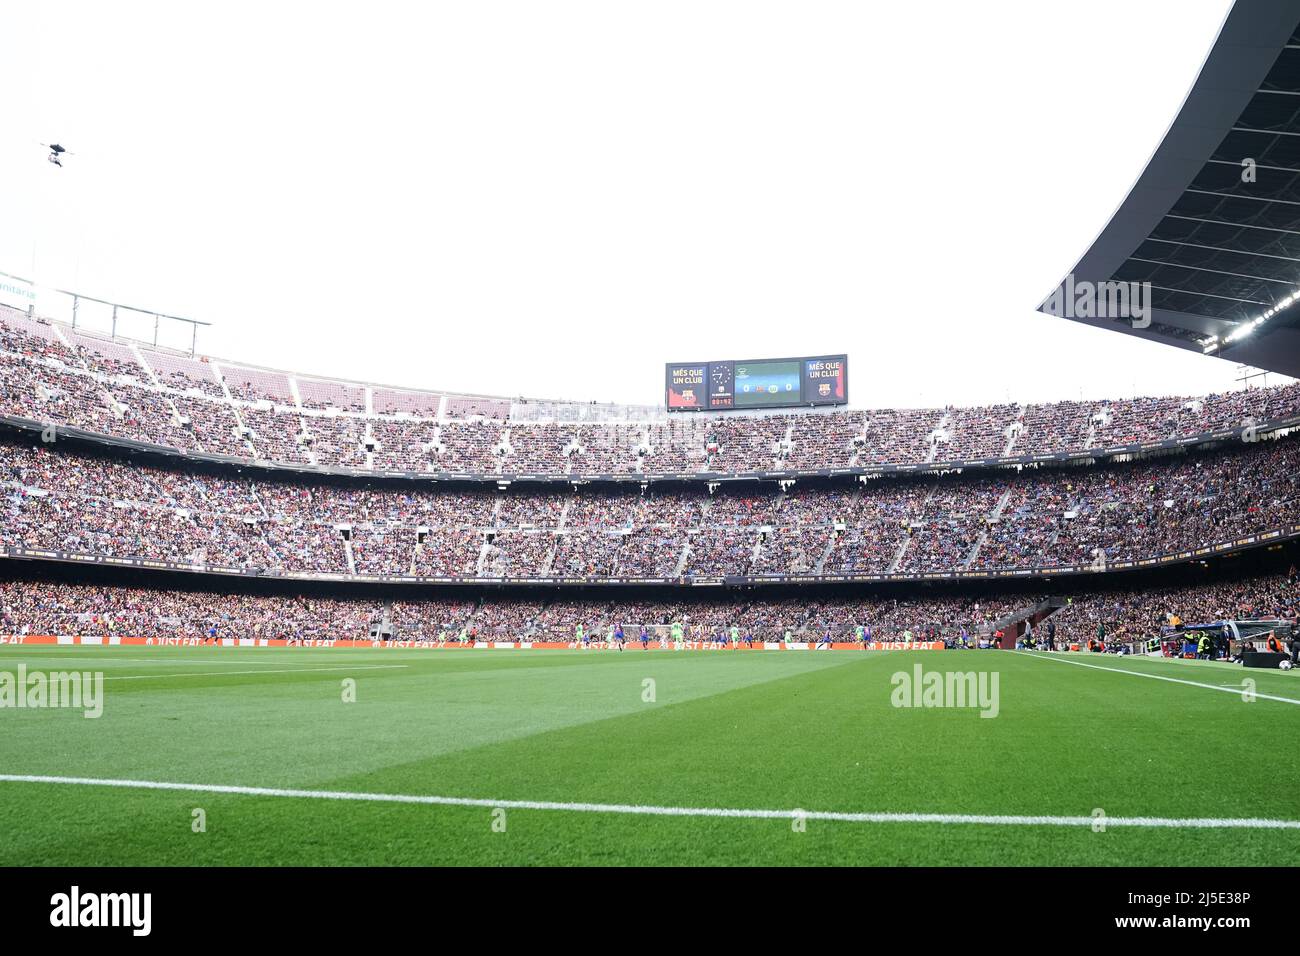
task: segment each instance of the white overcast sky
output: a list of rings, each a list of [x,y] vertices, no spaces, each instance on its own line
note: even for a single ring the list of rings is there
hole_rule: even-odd
[[[9,0],[0,9],[0,270],[99,297],[209,321],[199,351],[285,368],[416,387],[647,404],[661,402],[664,361],[848,352],[854,405],[886,406],[1205,392],[1233,386],[1236,365],[1039,315],[1034,308],[1095,238],[1149,159],[1191,84],[1231,3],[1226,0],[1122,0],[922,3],[744,2],[519,2],[158,4]],[[48,164],[39,143],[57,141],[75,153],[61,170]]]

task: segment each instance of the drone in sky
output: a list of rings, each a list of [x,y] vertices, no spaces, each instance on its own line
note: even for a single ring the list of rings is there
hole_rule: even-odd
[[[60,145],[56,143],[54,144],[40,144],[50,150],[47,161],[62,168],[62,157],[73,155]]]

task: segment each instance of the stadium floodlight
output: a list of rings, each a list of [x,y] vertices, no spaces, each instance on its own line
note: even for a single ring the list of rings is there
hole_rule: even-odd
[[[1255,330],[1281,312],[1287,309],[1300,299],[1300,288],[1292,292],[1262,313],[1249,320],[1225,336],[1222,341],[1224,345],[1234,343],[1248,336]],[[1218,348],[1218,336],[1213,336],[1202,341],[1203,350],[1206,354]]]

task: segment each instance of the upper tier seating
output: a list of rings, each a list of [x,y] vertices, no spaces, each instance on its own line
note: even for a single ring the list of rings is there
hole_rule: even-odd
[[[359,470],[555,475],[728,472],[861,468],[1025,456],[1185,438],[1216,430],[1248,427],[1300,415],[1300,384],[1195,397],[1175,396],[1019,405],[710,416],[682,414],[646,421],[537,419],[535,413],[558,403],[521,405],[514,420],[511,400],[383,388],[290,374],[219,361],[200,361],[145,346],[128,345],[34,319],[0,305],[0,385],[6,393],[3,413],[171,446],[189,453],[218,453],[305,467],[316,465]]]

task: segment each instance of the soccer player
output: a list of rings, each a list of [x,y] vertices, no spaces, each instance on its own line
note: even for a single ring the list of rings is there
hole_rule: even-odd
[[[584,627],[582,623],[577,623],[575,626],[575,645],[578,646],[585,645],[586,641],[585,638]]]
[[[733,649],[738,648],[740,639],[740,630],[738,626],[733,623],[730,629],[730,638]]]
[[[624,629],[621,623],[618,623],[614,629],[614,636],[619,652],[623,651],[625,642],[625,634]]]
[[[830,626],[827,626],[821,640],[820,645],[830,648],[832,643],[832,632]]]
[[[648,650],[649,636],[648,627],[644,623],[640,625],[640,631],[639,638],[643,648],[643,650]]]
[[[673,642],[679,644],[683,642],[683,629],[682,624],[678,621],[674,621],[671,625],[671,638]]]

